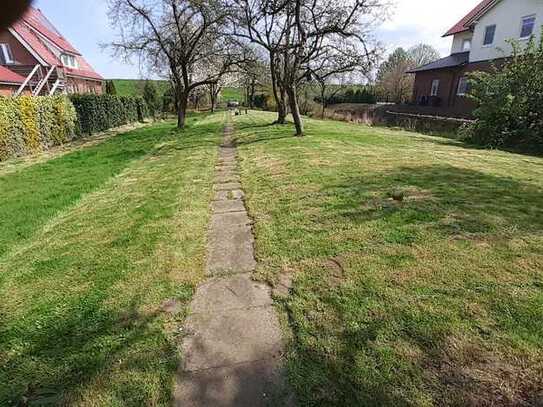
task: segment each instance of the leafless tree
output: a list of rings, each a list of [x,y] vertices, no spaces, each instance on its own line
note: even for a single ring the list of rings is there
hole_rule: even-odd
[[[412,60],[415,67],[419,67],[428,64],[437,60],[441,58],[439,51],[431,45],[422,43],[409,48],[408,53]]]
[[[282,77],[283,72],[281,68],[279,54],[284,49],[283,44],[291,22],[275,11],[281,8],[281,0],[225,0],[226,6],[234,10],[231,23],[232,34],[238,37],[249,41],[260,46],[266,51],[267,62],[269,66],[272,91],[277,106],[278,116],[276,123],[281,124],[286,123],[287,109],[287,101],[286,90],[283,85],[284,81]]]
[[[309,62],[307,68],[310,73],[310,77],[318,84],[322,109],[322,117],[325,117],[326,102],[328,98],[335,95],[341,91],[341,85],[350,77],[357,75],[364,77],[368,76],[377,62],[377,53],[371,58],[366,55],[359,50],[356,42],[350,41],[344,41],[343,43],[337,44],[332,44],[323,49],[319,57]]]
[[[247,57],[247,48],[234,37],[226,35],[224,28],[228,21],[229,11],[217,0],[109,0],[109,15],[112,25],[118,29],[118,39],[110,45],[116,52],[127,57],[137,55],[144,60],[146,64],[168,75],[172,83],[177,111],[179,128],[184,129],[188,103],[191,93],[197,88],[218,83],[221,78],[235,70],[236,65]]]
[[[245,99],[248,107],[253,108],[255,96],[258,88],[262,88],[270,86],[271,82],[271,78],[269,65],[265,59],[261,56],[259,58],[242,65],[238,79],[238,87],[245,89]]]
[[[296,128],[296,135],[303,136],[304,128],[298,102],[297,87],[304,81],[311,77],[314,61],[321,61],[341,44],[350,43],[355,46],[361,56],[369,60],[373,59],[377,51],[372,39],[371,33],[376,23],[384,17],[388,4],[387,0],[346,0],[340,3],[335,0],[237,0],[237,4],[242,6],[243,12],[237,14],[244,32],[239,33],[252,41],[265,47],[270,53],[270,66],[276,99],[281,105],[281,94],[276,91],[286,93]]]

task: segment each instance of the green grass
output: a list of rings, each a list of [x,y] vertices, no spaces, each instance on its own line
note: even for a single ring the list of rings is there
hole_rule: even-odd
[[[228,87],[223,89],[222,94],[222,102],[227,103],[225,102],[234,101],[243,102],[244,98],[244,90],[240,88],[236,88]]]
[[[77,405],[81,406],[170,405],[174,376],[179,358],[176,340],[186,307],[197,283],[203,278],[206,235],[214,169],[224,116],[219,115],[191,118],[188,130],[179,135],[171,123],[159,124],[116,136],[99,144],[1,176],[0,241],[0,405]],[[167,313],[162,305],[167,300],[177,300],[179,313]]]
[[[458,142],[409,133],[328,121],[307,120],[307,137],[294,139],[292,126],[271,126],[273,114],[254,113],[236,118],[244,187],[251,216],[255,219],[256,251],[259,263],[258,276],[274,284],[283,273],[293,275],[294,283],[290,297],[279,301],[291,336],[288,364],[289,376],[302,406],[390,406],[539,405],[543,397],[543,159],[495,151],[473,149]],[[404,191],[406,200],[397,203],[388,197],[396,190]]]
[[[143,92],[144,80],[116,79],[112,82],[114,82],[118,95],[123,96],[142,96]],[[232,100],[242,102],[244,98],[243,94],[243,90],[239,88],[227,87],[222,91],[222,101],[227,102]],[[164,94],[164,93],[170,86],[168,81],[156,80],[155,82],[158,88],[160,96]]]
[[[143,96],[143,88],[145,80],[119,79],[113,79],[118,96]],[[159,93],[159,95],[163,95],[170,87],[169,82],[164,80],[154,80],[156,85]]]

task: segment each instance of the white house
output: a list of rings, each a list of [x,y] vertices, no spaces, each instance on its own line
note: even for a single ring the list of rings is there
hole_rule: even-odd
[[[532,37],[539,39],[541,35],[541,27],[543,23],[543,0],[483,0],[461,20],[445,33],[444,37],[453,36],[452,47],[450,56],[410,71],[416,75],[413,98],[418,104],[429,105],[458,114],[469,115],[473,108],[472,103],[465,97],[468,85],[466,74],[478,70],[488,70],[491,66],[493,61],[499,61],[512,55],[512,46],[509,40],[516,40],[525,44]]]

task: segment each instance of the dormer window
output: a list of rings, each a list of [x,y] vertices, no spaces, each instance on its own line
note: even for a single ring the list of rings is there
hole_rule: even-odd
[[[77,60],[75,56],[68,54],[63,54],[61,57],[62,62],[64,66],[71,68],[77,69],[78,67]]]
[[[462,51],[465,52],[469,52],[471,49],[471,39],[464,39],[462,45]]]
[[[530,15],[532,16],[523,17],[522,20],[521,32],[520,39],[528,39],[532,36],[534,31],[536,18],[535,15]]]
[[[496,31],[496,25],[490,25],[485,28],[485,34],[483,44],[483,46],[490,46],[495,43],[494,42],[495,35]]]
[[[0,43],[0,65],[3,65],[14,64],[15,62],[11,49],[9,45],[9,44],[4,43]]]

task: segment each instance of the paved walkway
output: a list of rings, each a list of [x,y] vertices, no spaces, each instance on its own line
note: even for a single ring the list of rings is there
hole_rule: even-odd
[[[178,376],[175,392],[175,405],[180,407],[199,406],[241,406],[254,407],[270,405],[292,405],[292,400],[288,397],[281,367],[282,345],[280,326],[273,307],[269,287],[252,281],[251,274],[255,270],[254,245],[251,223],[245,207],[237,165],[236,148],[232,140],[233,130],[229,120],[225,130],[225,137],[221,149],[215,184],[215,198],[212,205],[213,213],[210,228],[206,271],[210,279],[197,290],[185,328],[187,333],[182,346],[184,363]]]

